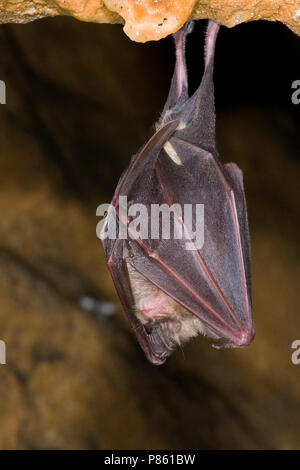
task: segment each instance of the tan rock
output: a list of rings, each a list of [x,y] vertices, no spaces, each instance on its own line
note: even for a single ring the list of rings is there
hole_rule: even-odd
[[[144,42],[151,40],[158,40],[176,31],[189,19],[202,19],[206,18],[213,19],[228,27],[232,27],[243,22],[263,19],[271,21],[281,21],[300,36],[300,0],[186,0],[55,0],[0,0],[0,23],[23,23],[47,16],[69,15],[83,21],[102,23],[123,23],[125,32],[133,41]]]

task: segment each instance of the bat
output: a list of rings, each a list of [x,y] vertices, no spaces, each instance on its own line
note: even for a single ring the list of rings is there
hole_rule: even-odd
[[[207,30],[204,54],[205,68],[200,85],[193,95],[189,96],[185,52],[186,36],[194,29],[191,21],[174,35],[176,51],[176,63],[168,97],[154,134],[150,139],[133,157],[128,168],[121,177],[110,206],[104,219],[100,236],[103,246],[108,267],[124,309],[139,343],[149,361],[158,365],[162,364],[175,348],[200,333],[214,340],[213,346],[217,348],[228,348],[249,346],[254,337],[252,314],[249,231],[241,170],[233,163],[222,165],[218,155],[215,139],[215,110],[213,76],[215,45],[219,27],[217,23],[210,21]],[[194,211],[189,212],[189,225],[182,216],[182,208],[195,206],[203,208],[203,243],[198,243],[194,235],[197,219]],[[172,222],[169,239],[165,234],[161,211],[153,220],[152,208],[169,209]]]

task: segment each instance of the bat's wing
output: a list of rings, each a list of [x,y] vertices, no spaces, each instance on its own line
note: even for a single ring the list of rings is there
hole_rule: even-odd
[[[133,201],[136,203],[136,194],[142,194],[147,193],[147,197],[140,200],[146,200],[154,203],[158,190],[158,186],[153,185],[152,177],[157,158],[160,151],[165,142],[176,129],[178,122],[174,121],[167,124],[156,133],[132,160],[128,168],[124,173],[120,180],[115,192],[112,202],[105,219],[101,235],[101,239],[108,267],[110,272],[123,307],[137,338],[149,361],[155,364],[162,364],[168,354],[165,347],[157,336],[150,331],[147,331],[143,324],[138,320],[135,314],[135,301],[133,294],[128,272],[127,263],[132,254],[128,252],[128,240],[120,238],[120,230],[128,227],[129,221],[125,212],[120,205],[120,197],[126,196],[129,207]],[[109,234],[112,227],[116,229],[115,236],[110,237]]]
[[[151,201],[160,205],[166,202],[170,207],[174,204],[190,204],[195,210],[195,202],[204,205],[204,243],[201,249],[197,249],[190,229],[181,218],[181,214],[174,212],[174,228],[182,228],[182,238],[176,239],[172,236],[167,240],[160,235],[158,239],[129,238],[126,242],[131,265],[151,282],[198,317],[216,336],[228,340],[225,347],[237,347],[249,345],[254,335],[252,323],[250,277],[249,241],[246,212],[240,173],[237,167],[230,165],[224,171],[211,154],[200,149],[187,147],[186,143],[171,137],[170,141],[183,160],[183,165],[176,164],[163,149],[160,154],[156,170],[156,178],[152,180],[153,191],[143,195],[143,204],[150,208]],[[193,219],[193,231],[195,228],[195,220]]]
[[[159,256],[159,265],[167,265],[168,274],[172,270],[173,283],[162,286],[164,290],[185,306],[222,337],[228,339],[231,346],[240,346],[249,344],[254,336],[251,308],[250,249],[247,214],[243,189],[241,172],[235,164],[230,164],[223,167],[210,153],[173,137],[170,140],[172,147],[181,159],[182,165],[177,165],[164,150],[160,154],[156,170],[158,179],[165,201],[169,204],[190,204],[194,209],[196,204],[204,204],[204,242],[201,249],[186,250],[186,243],[193,243],[192,237],[185,225],[185,219],[182,224],[184,235],[183,241],[166,240],[158,246],[152,247]],[[195,229],[195,216],[193,216],[193,229]]]
[[[236,205],[236,213],[239,224],[240,231],[241,237],[241,248],[243,255],[244,260],[245,276],[245,282],[247,287],[249,300],[252,302],[251,273],[250,250],[250,238],[248,224],[248,220],[246,203],[243,182],[243,173],[235,163],[229,163],[224,166],[224,173],[228,175],[227,178],[231,187],[232,187],[234,192]]]
[[[227,346],[244,346],[250,343],[254,335],[252,323],[250,281],[249,237],[246,210],[240,170],[232,163],[224,168],[210,153],[178,138],[176,132],[167,140],[181,160],[181,164],[175,163],[164,148],[154,152],[155,170],[142,175],[132,169],[131,176],[126,178],[119,194],[126,195],[128,200],[147,208],[147,214],[152,215],[151,207],[155,204],[161,207],[165,202],[169,207],[176,203],[182,207],[188,203],[194,210],[196,204],[204,204],[204,245],[197,250],[190,230],[179,213],[175,211],[173,221],[176,230],[182,229],[182,237],[178,239],[174,238],[175,229],[169,239],[163,238],[161,229],[156,239],[150,236],[144,239],[136,235],[128,217],[119,210],[118,215],[122,222],[127,226],[130,237],[125,241],[128,259],[132,266],[147,279],[194,314],[217,336],[228,340]],[[125,306],[129,319],[134,309],[134,299]],[[112,252],[108,262],[111,270],[117,268],[112,263],[118,252]],[[191,230],[197,229],[194,216]],[[163,353],[163,345],[159,345],[160,358]],[[157,144],[163,145],[158,136]],[[152,156],[148,156],[147,160],[152,160]],[[154,336],[150,340],[155,343]],[[140,323],[134,318],[135,324]],[[149,342],[149,335],[145,338]]]
[[[128,243],[128,249],[132,256],[132,264],[144,276],[193,313],[218,336],[228,340],[227,346],[244,346],[250,343],[254,334],[252,320],[251,303],[249,238],[247,214],[240,170],[233,164],[223,167],[219,160],[215,144],[215,114],[213,80],[213,62],[215,42],[219,26],[211,21],[208,26],[205,54],[205,72],[199,88],[192,97],[187,100],[181,110],[174,109],[172,114],[180,120],[180,124],[159,154],[155,176],[151,176],[152,191],[143,191],[143,186],[135,187],[143,203],[147,205],[154,201],[170,205],[177,204],[204,205],[204,243],[201,249],[187,250],[185,246],[193,244],[192,238],[180,216],[174,216],[174,224],[183,229],[183,239],[136,240]]]
[[[108,232],[110,227],[115,224],[115,215],[120,213],[120,199],[125,196],[129,205],[133,202],[143,202],[135,197],[140,195],[134,192],[142,187],[141,196],[149,191],[149,197],[156,197],[151,193],[153,186],[152,179],[158,156],[164,144],[175,131],[178,125],[178,121],[171,121],[158,130],[152,137],[132,159],[129,166],[120,179],[116,189],[109,209],[104,222],[100,236],[107,261],[109,260],[115,244],[118,238],[117,236],[113,237],[108,236]]]
[[[175,108],[173,115],[180,120],[180,125],[160,154],[156,168],[156,173],[165,201],[169,204],[204,204],[204,244],[200,250],[188,251],[184,248],[191,237],[184,228],[185,238],[181,241],[165,241],[158,246],[149,246],[159,257],[160,266],[167,265],[166,276],[172,271],[173,282],[169,280],[158,286],[190,310],[222,337],[229,340],[229,345],[247,345],[253,337],[253,329],[251,307],[250,248],[247,215],[241,172],[236,165],[230,164],[223,167],[219,160],[215,143],[215,115],[213,71],[215,43],[219,27],[215,22],[209,22],[207,33],[205,51],[205,71],[199,88],[185,103],[179,113]],[[146,270],[139,266],[140,271],[146,276]],[[154,283],[156,275],[151,278]]]
[[[127,317],[140,345],[144,351],[146,356],[151,363],[159,365],[163,363],[168,355],[165,346],[163,345],[158,337],[147,331],[143,324],[138,319],[135,314],[135,300],[133,296],[126,260],[127,255],[126,248],[126,241],[117,239],[113,247],[113,250],[110,257],[107,262],[113,281]]]

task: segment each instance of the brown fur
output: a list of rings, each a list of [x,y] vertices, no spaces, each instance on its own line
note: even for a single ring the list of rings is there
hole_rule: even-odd
[[[135,300],[135,312],[137,317],[141,323],[155,331],[160,337],[168,349],[172,350],[175,346],[183,343],[196,336],[200,333],[212,337],[216,336],[210,332],[198,318],[154,285],[143,276],[127,261],[127,266],[133,293]],[[147,309],[143,308],[146,300]],[[160,307],[158,311],[157,305]]]

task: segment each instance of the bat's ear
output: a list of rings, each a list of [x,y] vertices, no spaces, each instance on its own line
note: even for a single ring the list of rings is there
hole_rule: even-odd
[[[185,24],[182,28],[173,35],[175,44],[176,54],[176,61],[174,73],[172,79],[168,97],[163,110],[162,115],[163,116],[170,110],[174,108],[182,105],[188,98],[188,83],[186,63],[185,56],[185,48],[186,38],[188,34],[192,32],[194,25],[193,21],[185,23]]]
[[[193,95],[186,102],[184,107],[180,116],[181,121],[187,124],[185,128],[177,132],[178,136],[191,143],[215,154],[216,154],[215,135],[215,112],[214,91],[213,78],[214,60],[215,44],[219,28],[219,24],[209,20],[206,38],[205,51],[205,69],[201,83],[199,87]]]

